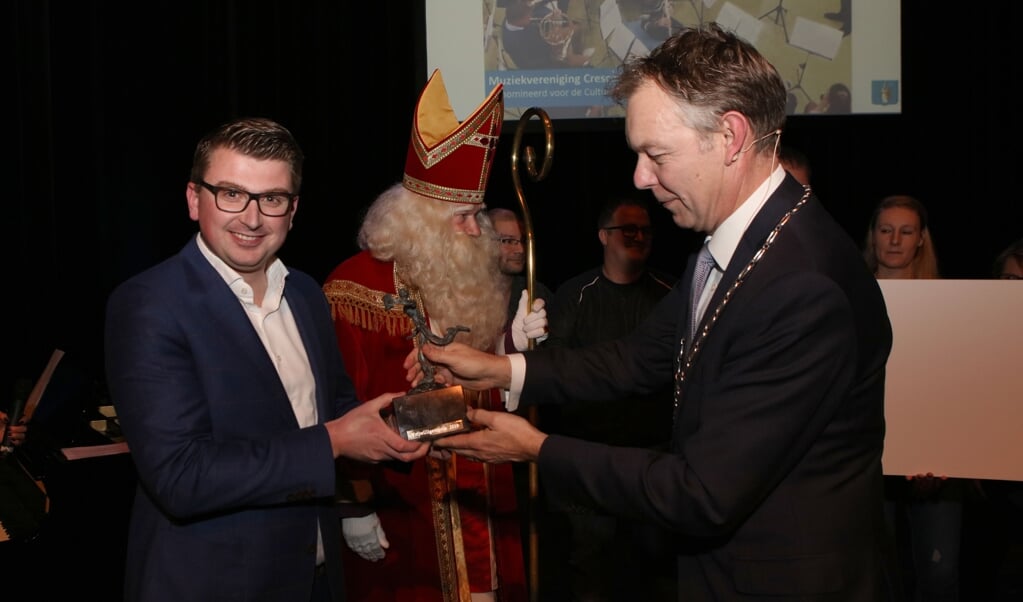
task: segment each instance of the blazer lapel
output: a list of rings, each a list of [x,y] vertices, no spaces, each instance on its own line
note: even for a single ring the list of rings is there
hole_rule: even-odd
[[[293,421],[295,417],[283,385],[273,363],[238,299],[232,290],[199,250],[195,239],[182,251],[188,269],[190,286],[194,289],[191,297],[197,299],[196,311],[208,313],[220,331],[225,349],[231,349],[231,356],[224,361],[251,363],[251,378],[262,383],[264,390],[276,389],[279,393],[278,397],[285,402],[281,405],[282,415]]]
[[[293,316],[309,361],[315,384],[315,393],[319,422],[323,422],[325,417],[331,414],[330,402],[327,398],[328,392],[325,359],[319,352],[320,347],[316,344],[317,336],[314,319],[311,313],[311,308],[298,293],[286,286],[284,294]]]
[[[705,326],[719,308],[725,296],[762,246],[770,233],[786,213],[798,203],[804,193],[804,188],[788,174],[780,185],[761,208],[741,237],[727,269],[709,301],[696,332],[702,332]],[[696,260],[696,254],[692,254],[689,259],[684,278],[687,287],[687,291],[691,290],[693,276]],[[699,336],[695,334],[692,341],[686,341],[687,348],[685,352],[687,360],[696,360],[689,357],[692,347]],[[685,333],[687,329],[683,326],[680,333]],[[711,336],[713,327],[707,336]],[[688,323],[685,319],[680,322]],[[722,313],[726,309],[721,307]]]
[[[710,316],[739,276],[763,245],[768,236],[785,214],[798,203],[804,192],[802,185],[788,175],[786,177],[756,215],[742,236],[732,257],[728,267],[708,304],[708,308],[700,324]]]

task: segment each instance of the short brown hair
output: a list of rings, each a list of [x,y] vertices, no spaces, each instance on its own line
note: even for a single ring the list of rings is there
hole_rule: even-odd
[[[304,155],[296,140],[286,128],[273,120],[262,118],[239,118],[226,123],[205,135],[199,142],[195,150],[191,172],[191,181],[198,182],[204,178],[209,166],[213,151],[219,148],[226,148],[260,160],[279,160],[289,163],[293,188],[291,193],[297,193],[301,186]]]
[[[630,58],[624,65],[609,89],[608,95],[622,105],[645,83],[652,82],[677,100],[691,127],[703,133],[718,131],[718,117],[729,111],[738,111],[750,121],[756,137],[763,137],[775,130],[781,130],[785,123],[787,94],[784,82],[774,66],[749,43],[730,32],[723,30],[715,22],[706,27],[681,29],[646,56]],[[757,143],[760,150],[772,150],[775,142],[769,137]]]

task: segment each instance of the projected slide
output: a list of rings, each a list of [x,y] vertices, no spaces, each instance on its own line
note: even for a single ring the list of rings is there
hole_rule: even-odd
[[[515,119],[529,107],[541,106],[554,118],[591,119],[622,116],[624,112],[605,95],[607,85],[624,59],[645,54],[678,29],[715,22],[754,44],[778,69],[789,91],[789,114],[898,113],[901,108],[900,3],[883,0],[579,0],[426,0],[427,74],[440,67],[457,114],[468,114],[498,82],[505,86],[506,119]]]

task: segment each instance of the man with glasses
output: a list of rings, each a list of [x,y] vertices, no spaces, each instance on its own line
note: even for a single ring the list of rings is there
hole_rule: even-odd
[[[106,369],[110,393],[139,478],[130,522],[124,600],[206,600],[327,601],[344,599],[340,533],[335,504],[337,457],[373,463],[385,460],[409,461],[423,457],[429,446],[401,438],[379,415],[395,395],[387,393],[361,405],[336,345],[328,305],[317,282],[304,273],[285,267],[277,255],[292,226],[299,202],[303,154],[291,133],[267,119],[236,119],[209,133],[197,146],[186,194],[189,216],[200,228],[179,254],[121,284],[109,297],[105,327]]]
[[[546,345],[577,348],[629,335],[673,286],[677,278],[647,265],[653,244],[653,231],[647,203],[635,197],[610,197],[598,214],[596,233],[603,250],[603,263],[565,281],[556,291],[549,318],[551,334]],[[567,527],[567,538],[540,536],[546,548],[565,546],[564,550],[545,549],[542,558],[552,558],[571,593],[564,598],[580,600],[675,600],[673,564],[669,555],[651,555],[642,543],[643,529],[578,505],[551,517]],[[671,432],[672,388],[667,386],[646,395],[630,395],[606,401],[574,400],[565,404],[538,406],[546,431],[612,445],[666,449]]]
[[[510,278],[511,284],[508,307],[508,322],[513,320],[523,300],[523,294],[526,290],[527,284],[525,273],[526,263],[526,242],[523,222],[517,213],[509,209],[497,207],[488,209],[487,214],[492,224],[500,245],[499,267],[501,272]],[[534,280],[534,306],[537,299],[542,299],[544,304],[553,299],[553,294],[547,286],[540,282]]]

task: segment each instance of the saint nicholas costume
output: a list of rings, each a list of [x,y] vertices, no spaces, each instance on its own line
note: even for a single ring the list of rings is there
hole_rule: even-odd
[[[409,601],[468,602],[471,593],[497,591],[497,600],[504,602],[526,600],[520,520],[523,515],[517,509],[511,465],[488,465],[454,457],[446,462],[429,457],[409,464],[393,463],[361,469],[373,492],[362,496],[355,487],[352,497],[365,503],[365,513],[376,512],[390,544],[382,561],[370,562],[345,549],[345,562],[349,599],[361,601]],[[416,302],[418,312],[430,321],[417,284],[403,281],[394,261],[376,259],[372,249],[365,249],[336,266],[323,287],[331,306],[338,343],[360,400],[369,400],[383,393],[408,390],[403,362],[413,348],[415,323],[402,307],[387,303],[404,290]],[[440,71],[434,71],[417,104],[402,186],[418,195],[414,202],[481,204],[500,131],[504,112],[502,88],[499,84],[469,118],[459,123],[450,107]],[[499,391],[464,391],[466,404],[503,411]],[[352,466],[342,468],[352,474]]]

